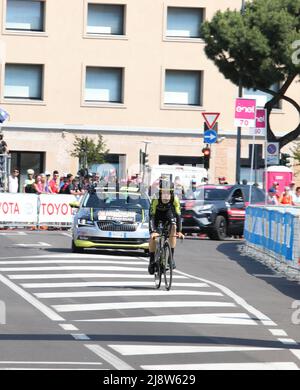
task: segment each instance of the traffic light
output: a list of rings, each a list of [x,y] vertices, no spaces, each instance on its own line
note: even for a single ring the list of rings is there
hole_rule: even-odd
[[[143,153],[143,164],[144,166],[148,166],[149,164],[149,155],[147,153]]]
[[[211,153],[211,149],[207,146],[202,149],[203,156],[204,166],[205,169],[209,169],[210,157]]]
[[[285,153],[281,153],[280,164],[280,165],[285,166],[289,166],[287,167],[291,166],[291,164],[290,160],[291,156],[289,154]]]

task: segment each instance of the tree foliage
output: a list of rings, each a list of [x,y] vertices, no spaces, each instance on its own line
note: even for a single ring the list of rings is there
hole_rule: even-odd
[[[228,10],[224,12],[218,11],[210,22],[205,22],[202,27],[202,35],[206,44],[205,51],[208,58],[212,60],[225,77],[238,86],[240,82],[243,87],[257,89],[274,96],[266,105],[268,116],[268,141],[280,141],[280,148],[297,138],[300,133],[300,121],[296,129],[277,140],[270,126],[270,115],[275,105],[282,99],[287,101],[294,106],[300,115],[300,105],[294,100],[285,95],[292,82],[299,79],[300,71],[300,54],[298,60],[295,55],[296,48],[294,43],[300,43],[300,0],[254,0],[246,3],[246,8],[243,14],[238,10]],[[274,92],[270,87],[276,83],[280,83],[281,87],[278,92]]]
[[[98,134],[98,139],[97,143],[92,139],[86,137],[75,136],[75,140],[73,144],[74,150],[70,153],[72,157],[76,157],[79,159],[79,163],[82,167],[87,168],[93,164],[101,164],[106,162],[107,155],[109,151],[106,147],[106,145],[101,134]]]

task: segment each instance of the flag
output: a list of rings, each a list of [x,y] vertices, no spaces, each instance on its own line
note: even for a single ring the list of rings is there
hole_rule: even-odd
[[[4,110],[0,108],[0,123],[2,123],[7,119],[9,118],[9,114]]]

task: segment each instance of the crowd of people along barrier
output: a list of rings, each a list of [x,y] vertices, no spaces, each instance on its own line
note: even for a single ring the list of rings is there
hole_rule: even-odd
[[[245,243],[243,252],[283,272],[300,277],[300,208],[291,206],[287,207],[281,206],[248,206],[246,210],[246,214],[244,232]]]

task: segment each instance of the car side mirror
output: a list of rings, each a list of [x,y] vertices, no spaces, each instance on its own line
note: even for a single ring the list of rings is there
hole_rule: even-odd
[[[75,202],[70,202],[69,204],[71,208],[79,208],[80,203],[77,201],[73,201]]]

